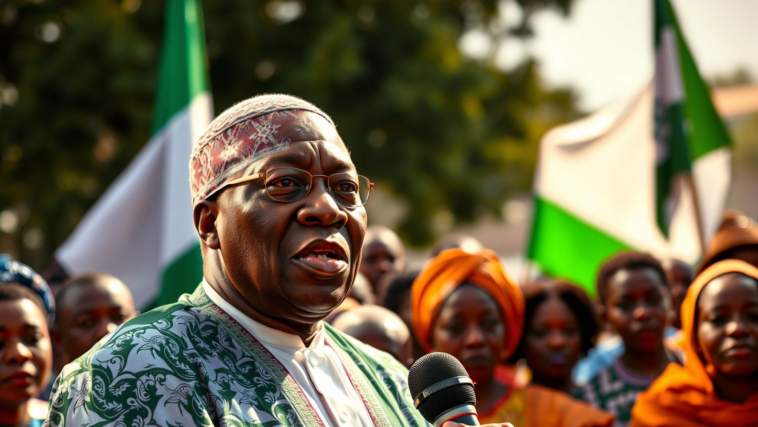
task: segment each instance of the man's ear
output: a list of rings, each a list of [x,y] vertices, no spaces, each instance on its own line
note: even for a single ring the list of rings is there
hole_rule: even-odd
[[[218,233],[216,226],[216,220],[219,211],[217,202],[214,200],[202,200],[194,206],[193,215],[194,213],[194,223],[197,231],[200,238],[208,248],[216,250],[220,248]]]

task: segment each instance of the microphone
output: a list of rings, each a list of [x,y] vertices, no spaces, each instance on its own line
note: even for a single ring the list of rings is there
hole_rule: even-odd
[[[441,352],[434,352],[419,358],[410,369],[408,379],[409,388],[414,400],[414,405],[426,420],[436,427],[440,427],[447,420],[474,426],[479,426],[475,405],[476,401],[473,383],[462,364],[452,355]]]

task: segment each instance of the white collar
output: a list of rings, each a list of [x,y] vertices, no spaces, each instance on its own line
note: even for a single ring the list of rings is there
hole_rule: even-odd
[[[310,346],[306,346],[299,335],[290,334],[264,325],[254,320],[235,307],[218,294],[204,278],[202,284],[204,290],[213,303],[217,305],[252,334],[257,340],[266,345],[293,350],[300,350],[308,348],[313,349],[323,349],[324,346],[325,330],[321,321],[318,325],[318,330],[311,342]]]

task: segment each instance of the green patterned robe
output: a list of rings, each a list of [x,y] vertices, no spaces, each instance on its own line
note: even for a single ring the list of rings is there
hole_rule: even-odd
[[[322,422],[301,389],[277,359],[245,329],[211,301],[200,285],[193,294],[182,296],[178,302],[146,313],[126,323],[82,356],[64,368],[54,384],[47,425],[52,426],[303,426],[321,426]],[[390,355],[367,346],[327,326],[327,339],[337,352],[376,426],[428,426],[415,409],[406,384],[407,370]]]

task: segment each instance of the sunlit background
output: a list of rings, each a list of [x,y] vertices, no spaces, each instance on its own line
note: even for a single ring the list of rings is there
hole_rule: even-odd
[[[413,249],[412,264],[421,262],[434,238],[454,231],[469,233],[504,256],[516,270],[527,237],[531,210],[530,191],[540,137],[553,126],[580,118],[614,101],[633,97],[653,76],[652,5],[650,1],[604,0],[402,1],[246,1],[203,2],[211,88],[217,113],[243,98],[265,92],[286,92],[308,99],[332,115],[361,172],[378,182],[368,207],[371,223],[394,227]],[[164,2],[132,0],[6,0],[0,2],[0,250],[6,252],[41,270],[86,212],[149,139],[163,21]],[[728,125],[735,146],[734,179],[728,205],[757,218],[758,206],[753,187],[758,180],[758,60],[756,53],[758,2],[747,0],[673,0],[680,23],[704,78],[712,85],[714,102]]]

